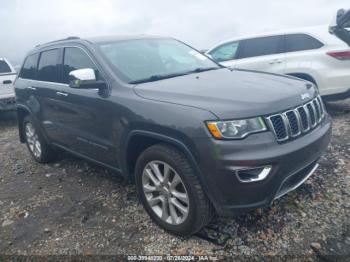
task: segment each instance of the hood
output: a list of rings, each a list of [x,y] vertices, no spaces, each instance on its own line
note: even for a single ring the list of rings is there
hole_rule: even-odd
[[[136,94],[146,99],[148,99],[194,107],[206,110],[212,112],[220,119],[236,119],[266,115],[276,113],[302,104],[313,98],[318,93],[313,86],[307,82],[291,77],[266,73],[241,70],[231,70],[225,68],[221,69],[167,79],[154,82],[139,84],[134,87]]]

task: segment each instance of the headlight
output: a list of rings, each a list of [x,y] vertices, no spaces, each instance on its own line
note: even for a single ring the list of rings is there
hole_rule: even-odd
[[[258,118],[253,118],[241,120],[223,121],[209,121],[206,123],[208,128],[210,132],[215,138],[220,139],[240,139],[245,137],[253,133],[261,132],[267,130],[265,123],[261,117],[256,117]]]

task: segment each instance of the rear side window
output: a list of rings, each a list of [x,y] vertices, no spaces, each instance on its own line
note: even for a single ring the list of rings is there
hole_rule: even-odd
[[[57,61],[58,53],[58,49],[54,49],[54,50],[45,51],[41,53],[38,68],[38,80],[42,81],[53,82],[58,82],[59,80],[59,74]]]
[[[226,61],[234,59],[236,55],[239,43],[240,42],[231,42],[222,45],[216,48],[209,53],[214,60],[218,62]]]
[[[9,66],[4,60],[0,60],[0,74],[11,73],[11,70]]]
[[[29,79],[33,80],[36,79],[36,71],[38,59],[39,54],[35,54],[27,57],[22,68],[20,73],[19,76],[20,77],[24,79]]]
[[[63,77],[62,82],[68,84],[69,82],[69,73],[72,71],[80,69],[90,68],[95,70],[96,76],[97,74],[97,69],[95,65],[90,58],[84,51],[79,48],[65,48],[64,54],[63,71]]]
[[[286,52],[291,52],[307,50],[317,49],[322,47],[323,45],[320,41],[308,35],[304,34],[291,34],[285,36],[286,46]]]
[[[260,56],[276,54],[283,53],[283,36],[272,36],[268,37],[262,37],[250,39],[248,39],[240,41],[240,46],[238,56],[237,58],[243,58],[256,57]]]

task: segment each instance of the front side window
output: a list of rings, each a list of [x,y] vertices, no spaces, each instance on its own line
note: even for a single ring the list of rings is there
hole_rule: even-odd
[[[267,37],[262,37],[250,39],[248,39],[240,41],[240,48],[238,56],[239,59],[244,58],[255,57],[267,55],[278,54],[283,52],[283,36],[271,36]]]
[[[318,40],[308,35],[304,34],[291,34],[285,36],[286,46],[286,52],[291,52],[308,50],[317,49],[323,46],[323,44]]]
[[[239,42],[231,42],[222,45],[216,48],[209,53],[214,60],[218,62],[232,60],[235,58],[239,44]]]
[[[63,83],[69,84],[69,73],[75,70],[89,68],[94,69],[96,74],[97,73],[97,69],[95,65],[90,58],[82,49],[74,47],[68,47],[70,48],[65,48],[64,54],[63,69],[63,80],[62,78]]]
[[[0,60],[0,74],[2,74],[11,73],[11,69],[7,63],[3,60]]]
[[[201,53],[178,41],[171,39],[137,39],[133,40],[125,40],[112,42],[96,43],[97,47],[100,51],[107,62],[120,78],[129,83],[137,83],[153,81],[157,81],[161,79],[173,77],[208,70],[218,69],[220,66]]]
[[[19,76],[20,77],[24,79],[28,79],[35,80],[36,78],[36,73],[38,58],[39,55],[38,54],[34,54],[27,57],[21,70]]]
[[[38,68],[38,80],[42,81],[53,82],[58,82],[59,80],[59,73],[57,61],[58,53],[58,49],[54,49],[54,50],[45,51],[41,53]]]

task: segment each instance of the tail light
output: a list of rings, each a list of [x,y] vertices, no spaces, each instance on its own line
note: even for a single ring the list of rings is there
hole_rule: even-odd
[[[327,52],[328,55],[339,60],[350,60],[350,50],[348,51],[341,51]]]

